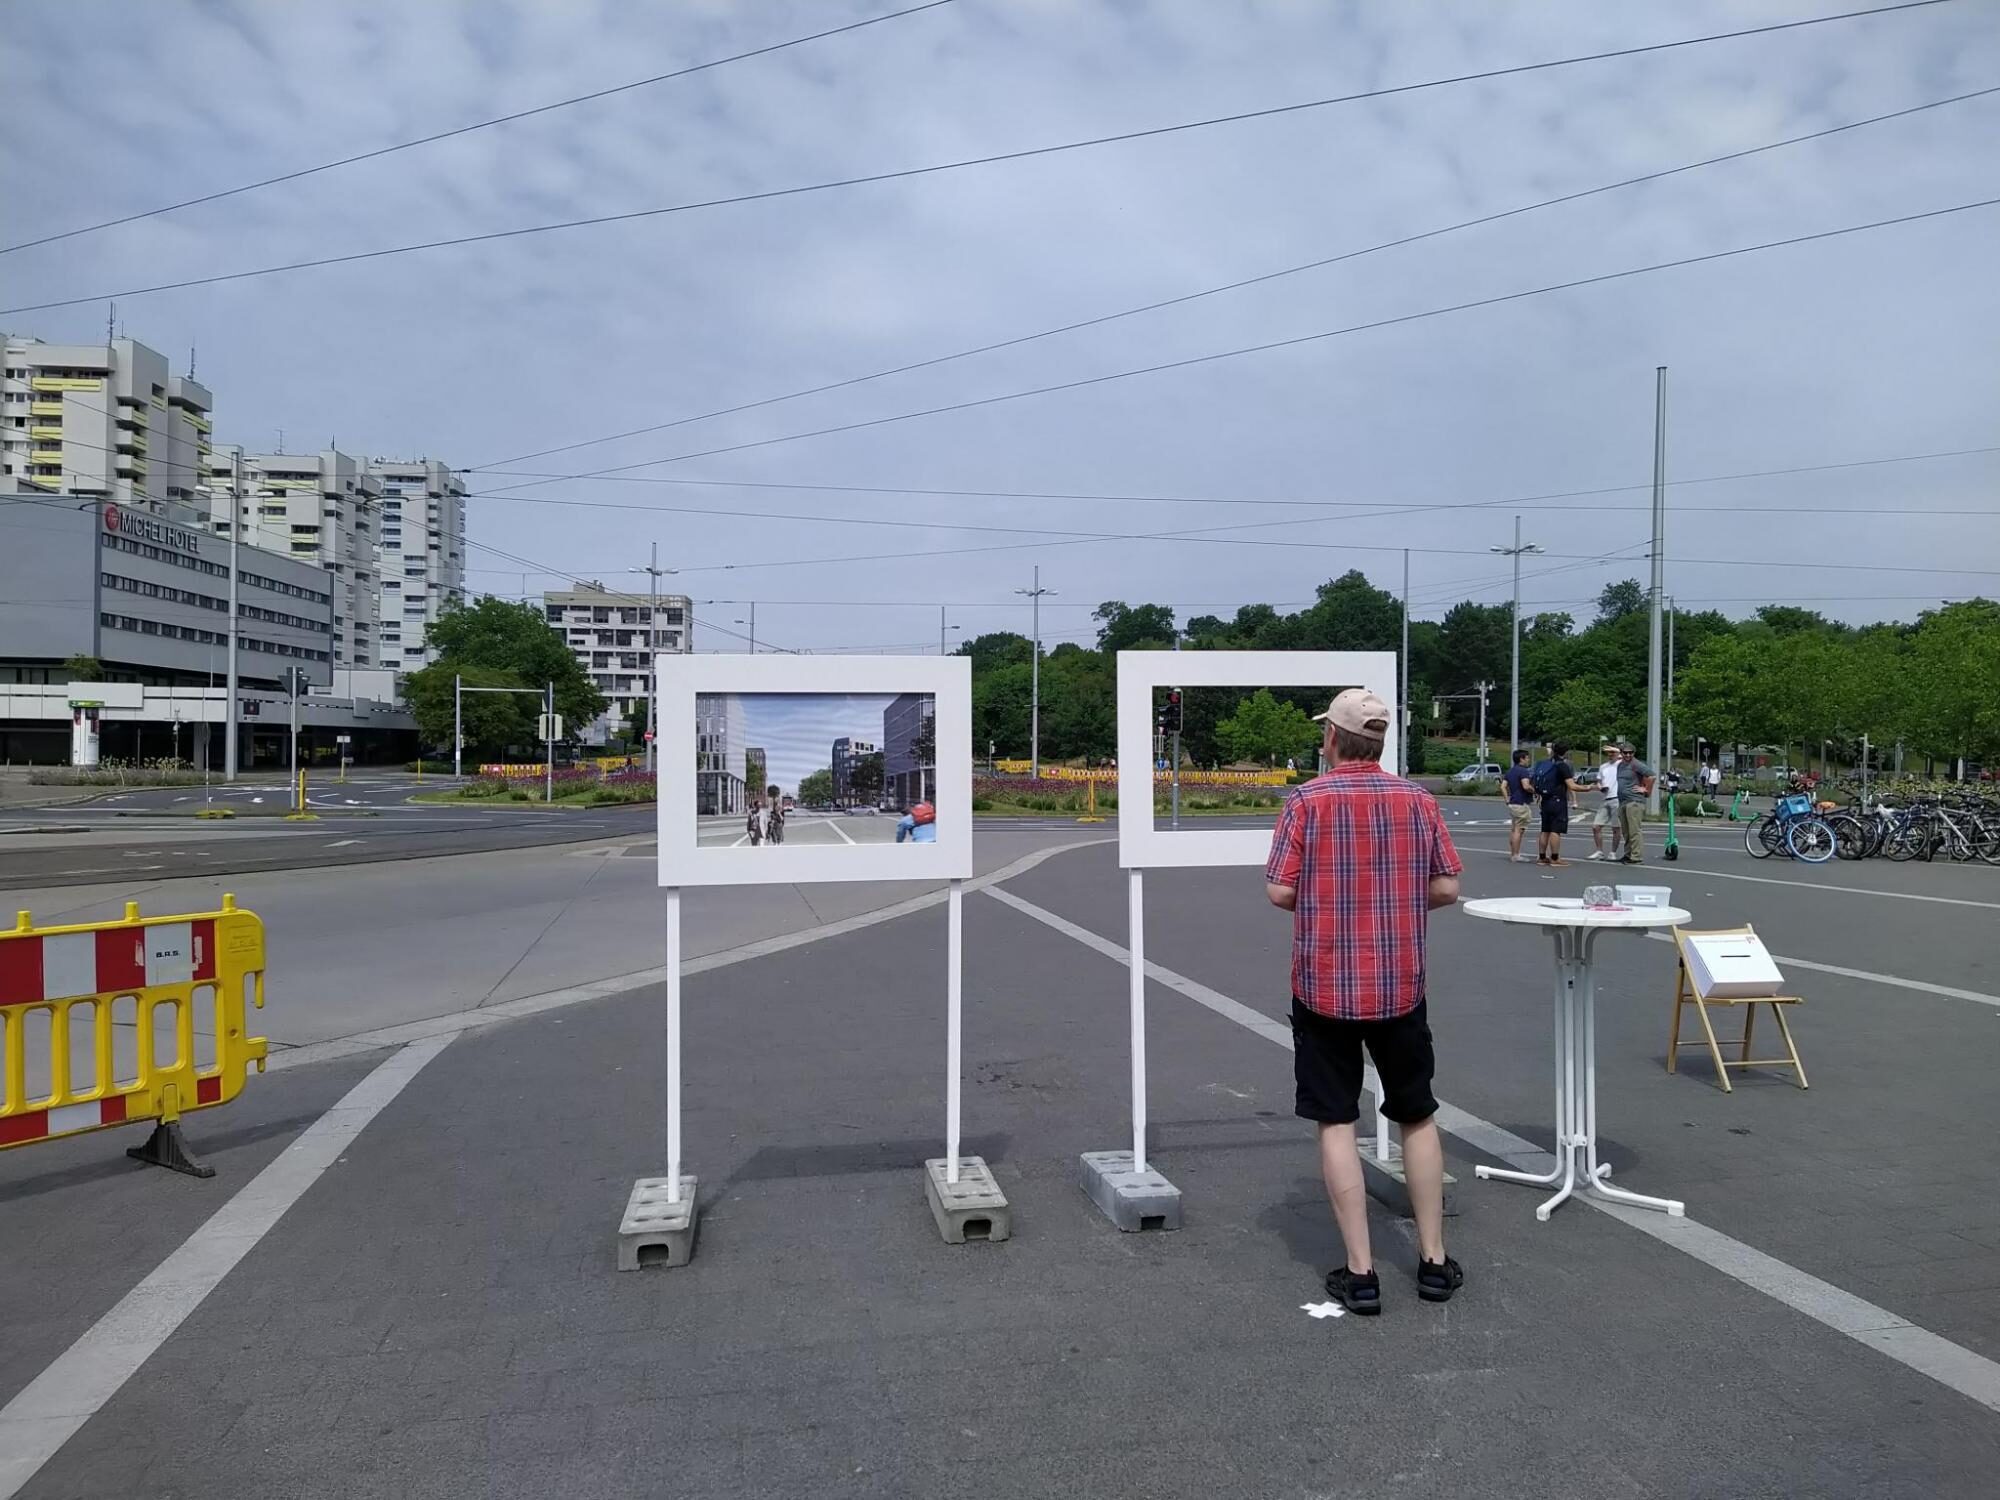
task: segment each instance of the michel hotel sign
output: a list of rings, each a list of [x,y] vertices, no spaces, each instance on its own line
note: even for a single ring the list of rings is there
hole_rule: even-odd
[[[183,553],[199,556],[202,533],[166,524],[150,516],[113,504],[106,504],[103,509],[103,521],[106,532],[129,537]]]

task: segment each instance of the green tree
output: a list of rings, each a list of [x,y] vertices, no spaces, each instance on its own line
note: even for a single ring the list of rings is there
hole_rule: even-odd
[[[978,636],[961,644],[955,654],[972,658],[974,676],[997,667],[1011,665],[1028,666],[1032,656],[1032,643],[1029,637],[1012,632],[993,632]]]
[[[794,795],[801,804],[810,805],[830,804],[834,798],[834,783],[831,768],[813,771],[802,779]]]
[[[444,668],[447,685],[452,672],[473,668],[506,674],[514,685],[533,687],[554,683],[556,711],[571,725],[579,728],[603,713],[607,700],[576,661],[563,637],[549,625],[540,607],[486,596],[470,604],[448,603],[427,635],[439,658],[428,671]]]
[[[1618,720],[1618,704],[1611,694],[1594,679],[1579,677],[1563,682],[1549,698],[1538,719],[1544,739],[1565,741],[1575,750],[1597,746],[1604,737],[1623,732]]]
[[[1466,601],[1452,607],[1444,617],[1439,635],[1440,676],[1454,692],[1469,691],[1479,679],[1505,684],[1510,666],[1511,607],[1507,605],[1484,605]],[[1462,717],[1476,717],[1476,703]]]
[[[973,687],[973,736],[975,755],[985,755],[990,744],[998,757],[1026,757],[1030,752],[1031,694],[1031,668],[1025,651],[1020,661],[993,665],[982,669],[975,659]]]
[[[1316,601],[1296,617],[1297,638],[1291,643],[1294,649],[1352,650],[1393,650],[1399,648],[1401,629],[1401,603],[1395,596],[1372,585],[1361,571],[1353,570],[1318,587]]]
[[[533,693],[466,692],[462,701],[464,744],[472,759],[499,759],[513,749],[540,751],[536,743],[540,702]],[[480,667],[456,667],[441,661],[403,678],[403,695],[425,744],[451,747],[454,721],[454,677],[459,676],[467,688],[513,688],[522,686],[511,673]]]
[[[2000,755],[2000,603],[1981,598],[1949,605],[1921,615],[1908,655],[1911,682],[1910,739],[1926,753],[1943,758],[1962,756],[1989,761]]]
[[[102,662],[97,658],[85,653],[79,653],[67,658],[63,665],[69,680],[81,682],[100,682],[105,680],[106,672]]]
[[[1120,651],[1150,646],[1171,646],[1178,635],[1173,608],[1158,604],[1127,605],[1121,601],[1105,601],[1092,614],[1099,623],[1097,647],[1108,656]]]
[[[879,802],[884,785],[884,753],[879,751],[856,758],[851,765],[849,782],[851,794],[856,802]]]
[[[1597,623],[1606,623],[1646,611],[1647,607],[1647,592],[1637,580],[1627,579],[1608,585],[1599,593]]]
[[[1277,700],[1268,688],[1260,688],[1252,696],[1239,700],[1234,713],[1216,724],[1216,737],[1226,756],[1233,760],[1275,764],[1290,760],[1310,760],[1322,739],[1321,728],[1297,705]]]

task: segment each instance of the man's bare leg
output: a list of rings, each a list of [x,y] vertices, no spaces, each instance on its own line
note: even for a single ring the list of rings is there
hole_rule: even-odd
[[[1510,818],[1509,853],[1510,861],[1519,858],[1523,835],[1526,825],[1525,820],[1514,820]]]
[[[1323,1176],[1337,1226],[1345,1248],[1347,1269],[1363,1276],[1373,1270],[1363,1171],[1357,1149],[1354,1124],[1320,1124],[1319,1141]],[[1441,1181],[1442,1163],[1440,1153],[1438,1166],[1441,1221]]]
[[[1417,1228],[1420,1253],[1425,1261],[1441,1263],[1445,1256],[1443,1236],[1443,1186],[1444,1168],[1440,1134],[1434,1118],[1400,1126],[1406,1183]]]

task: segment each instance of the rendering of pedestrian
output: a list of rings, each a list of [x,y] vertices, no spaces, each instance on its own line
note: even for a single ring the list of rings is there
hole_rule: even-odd
[[[1503,773],[1503,784],[1509,821],[1509,862],[1524,862],[1521,846],[1536,799],[1529,767],[1530,752],[1524,749],[1515,749],[1512,754],[1510,767]]]
[[[761,845],[764,841],[767,829],[766,811],[762,799],[753,799],[747,813],[746,828],[749,843],[753,846]]]
[[[1622,827],[1619,820],[1617,796],[1617,769],[1619,762],[1619,752],[1615,743],[1605,742],[1600,753],[1600,764],[1592,774],[1597,777],[1602,788],[1602,795],[1591,808],[1590,822],[1593,844],[1590,860],[1619,859],[1622,840]],[[1606,849],[1605,834],[1608,829],[1610,837],[1610,848]]]
[[[1636,760],[1633,746],[1628,740],[1619,743],[1620,758],[1616,771],[1618,810],[1624,835],[1625,851],[1622,863],[1636,865],[1644,863],[1644,846],[1643,821],[1646,799],[1653,786],[1655,774],[1651,768]]]
[[[1561,841],[1568,828],[1569,811],[1572,799],[1591,790],[1576,779],[1575,769],[1567,757],[1567,742],[1557,741],[1550,746],[1550,757],[1536,763],[1531,774],[1532,784],[1542,800],[1537,864],[1564,867],[1570,863],[1561,857]]]
[[[785,816],[780,788],[772,784],[767,790],[765,840],[771,844],[783,844]]]
[[[1268,900],[1293,914],[1291,988],[1297,1114],[1317,1124],[1321,1169],[1346,1259],[1326,1276],[1327,1293],[1354,1314],[1378,1315],[1382,1298],[1371,1249],[1363,1171],[1355,1140],[1365,1047],[1381,1081],[1383,1112],[1400,1126],[1405,1174],[1418,1237],[1417,1292],[1424,1301],[1447,1302],[1463,1283],[1462,1268],[1446,1253],[1443,1236],[1443,1157],[1432,1085],[1435,1063],[1426,994],[1427,912],[1458,900],[1461,864],[1434,797],[1418,785],[1385,771],[1379,762],[1392,710],[1366,689],[1347,689],[1322,714],[1327,773],[1289,794],[1278,819],[1265,872]]]

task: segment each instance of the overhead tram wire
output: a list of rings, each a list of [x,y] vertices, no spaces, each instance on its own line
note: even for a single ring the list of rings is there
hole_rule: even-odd
[[[0,309],[0,316],[120,299],[544,233],[627,222],[744,203],[791,197],[1042,157],[1439,88],[1793,30],[1835,22],[1927,8],[1957,0],[1904,0],[1897,4],[1497,68],[1212,117],[946,162],[711,199],[407,244],[59,300]]]
[[[599,100],[763,56],[951,4],[954,0],[928,0],[921,4],[618,85],[325,162],[154,208],[0,247],[0,255],[58,242],[243,194],[589,102]]]
[[[1793,146],[1994,94],[2000,85],[1960,94],[1561,195],[1533,202],[1173,297],[806,388],[610,434],[522,454],[475,467],[490,473],[508,465],[769,407],[1095,327],[1281,279],[1622,189]]]
[[[1098,387],[1139,376],[1166,373],[1525,300],[1530,298],[1769,251],[1822,242],[1855,234],[1925,222],[2000,205],[2000,196],[1627,268],[1296,336],[909,411],[698,450],[567,476],[572,479],[603,477],[690,459],[735,453],[994,406],[1036,397]],[[487,497],[529,486],[517,485],[486,492]]]

